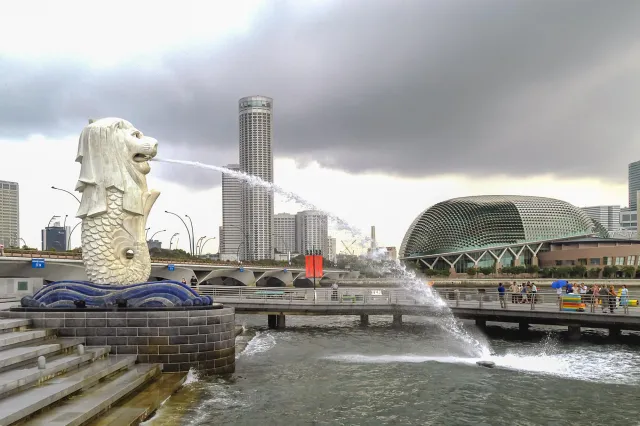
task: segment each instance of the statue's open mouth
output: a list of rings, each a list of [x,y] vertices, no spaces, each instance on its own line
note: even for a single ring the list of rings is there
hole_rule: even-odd
[[[139,153],[134,155],[133,160],[136,162],[145,162],[151,160],[153,157],[149,155]]]

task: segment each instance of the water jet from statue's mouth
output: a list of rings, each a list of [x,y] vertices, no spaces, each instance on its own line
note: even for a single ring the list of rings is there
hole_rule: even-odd
[[[153,157],[149,155],[142,154],[138,153],[140,154],[135,154],[133,158],[134,161],[139,163],[148,161],[152,159]]]

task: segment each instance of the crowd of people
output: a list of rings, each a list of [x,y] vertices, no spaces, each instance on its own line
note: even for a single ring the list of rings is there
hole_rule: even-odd
[[[577,284],[566,283],[568,284],[564,287],[557,289],[559,301],[564,294],[578,294],[582,296],[582,302],[594,306],[600,306],[603,314],[608,311],[613,314],[618,306],[623,308],[626,314],[629,304],[629,292],[627,286],[623,284],[621,289],[618,293],[613,285],[608,286],[595,284],[589,287],[583,283]]]
[[[564,294],[580,295],[582,303],[601,308],[603,313],[609,312],[614,314],[617,307],[622,307],[626,313],[628,312],[629,300],[629,290],[624,284],[618,293],[613,285],[602,285],[594,284],[589,287],[583,283],[578,283],[572,284],[567,281],[566,285],[557,289],[558,303],[560,303]],[[514,281],[508,288],[508,292],[511,296],[511,303],[537,303],[537,287],[534,282],[518,283]],[[498,287],[498,291],[501,307],[506,308],[507,298],[507,289],[501,282]]]

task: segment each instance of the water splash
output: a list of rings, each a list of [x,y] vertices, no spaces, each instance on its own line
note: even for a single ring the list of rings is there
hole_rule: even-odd
[[[268,351],[276,345],[276,341],[273,335],[266,333],[257,332],[254,338],[250,340],[245,349],[239,356],[246,357],[251,356],[260,353]]]
[[[391,355],[341,354],[330,355],[322,358],[331,361],[356,364],[402,364],[425,363],[431,362],[464,365],[476,368],[476,361],[485,360],[494,361],[496,370],[504,370],[517,371],[524,373],[545,375],[578,380],[603,383],[626,384],[634,385],[639,383],[638,376],[629,373],[637,368],[638,357],[636,353],[630,350],[628,356],[619,356],[613,357],[606,351],[580,348],[570,352],[556,350],[557,341],[547,341],[531,346],[512,348],[501,354],[492,355],[486,358],[470,358],[443,355],[439,356],[414,354]]]
[[[410,270],[400,260],[381,262],[386,254],[384,249],[372,250],[367,256],[370,266],[384,274],[391,275],[400,282],[402,286],[411,292],[418,302],[427,305],[435,306],[439,308],[437,325],[447,332],[451,332],[464,344],[463,349],[471,356],[489,357],[490,353],[489,345],[486,340],[480,341],[465,330],[460,322],[456,319],[447,303],[437,294],[435,290],[418,277],[415,272]],[[206,169],[223,173],[243,181],[252,186],[259,187],[280,195],[288,201],[292,201],[302,206],[306,209],[319,211],[334,222],[339,230],[350,232],[359,242],[360,246],[364,247],[372,242],[370,237],[338,216],[320,208],[299,195],[258,177],[223,167],[193,161],[175,160],[155,157],[153,161],[191,166]],[[245,354],[253,342],[258,340],[256,336],[245,350]]]

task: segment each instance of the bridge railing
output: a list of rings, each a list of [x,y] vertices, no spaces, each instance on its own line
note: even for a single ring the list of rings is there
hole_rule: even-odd
[[[612,296],[606,296],[587,294],[566,294],[551,290],[545,290],[534,293],[516,293],[506,292],[503,297],[503,304],[496,289],[487,290],[476,289],[437,289],[438,294],[448,302],[450,306],[463,307],[514,309],[527,309],[534,310],[538,308],[548,310],[553,308],[562,311],[590,312],[609,311],[613,308],[618,313],[628,314],[630,309],[636,308],[638,304],[637,299],[628,294],[624,299],[620,295]]]
[[[264,287],[198,286],[199,293],[209,295],[219,302],[250,302],[280,304],[318,304],[415,305],[429,304],[429,300],[417,293],[404,289],[355,288],[337,289],[317,288]],[[507,292],[501,300],[497,290],[482,291],[477,289],[436,289],[437,294],[449,307],[483,309],[526,310],[540,309],[547,311],[554,310],[598,313],[602,310],[610,311],[611,306],[617,313],[628,314],[630,309],[637,307],[631,305],[633,298],[629,296],[622,300],[627,305],[621,306],[621,297],[612,298],[585,294],[579,295],[559,295],[554,291],[542,291],[524,294]]]
[[[302,288],[280,287],[250,287],[214,286],[200,285],[197,290],[202,294],[211,296],[216,300],[223,302],[226,300],[280,304],[284,303],[297,304],[366,304],[391,305],[395,304],[410,305],[424,304],[418,298],[403,289],[384,289],[352,288],[335,290],[324,288]]]

